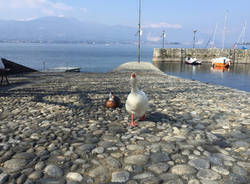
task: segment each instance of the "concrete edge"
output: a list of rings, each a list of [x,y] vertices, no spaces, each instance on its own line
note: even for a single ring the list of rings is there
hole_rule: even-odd
[[[166,74],[163,72],[152,64],[153,63],[145,62],[139,62],[141,63],[135,62],[126,62],[128,63],[124,63],[119,66],[112,71],[115,72],[124,72],[135,71],[148,72],[152,72],[160,74]]]

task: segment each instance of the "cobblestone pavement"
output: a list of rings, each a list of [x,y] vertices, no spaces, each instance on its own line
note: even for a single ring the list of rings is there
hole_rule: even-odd
[[[129,126],[130,117],[125,109],[124,104],[130,91],[129,79],[130,71],[105,73],[36,73],[19,76],[10,76],[11,85],[0,87],[0,183],[33,184],[37,183],[46,184],[108,183],[151,184],[182,184],[186,183],[191,184],[231,184],[250,183],[250,135],[250,93],[234,90],[229,88],[205,84],[198,82],[165,75],[159,72],[138,70],[139,86],[147,95],[150,105],[145,121],[138,121],[138,127],[133,128]],[[121,109],[108,109],[103,105],[110,91],[120,98],[123,104]]]

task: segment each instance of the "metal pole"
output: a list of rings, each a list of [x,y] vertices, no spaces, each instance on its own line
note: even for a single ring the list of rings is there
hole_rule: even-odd
[[[193,50],[195,47],[195,35],[197,31],[195,28],[193,31],[194,34],[193,39]]]
[[[141,0],[139,0],[139,17],[138,30],[139,28],[138,33],[138,63],[140,63],[140,58],[141,60],[140,56],[141,58],[140,53],[140,45],[141,37],[140,39],[141,35]]]
[[[165,39],[164,41],[166,34],[165,36],[165,31],[164,29],[162,35],[163,39],[162,48],[164,48],[164,43]]]

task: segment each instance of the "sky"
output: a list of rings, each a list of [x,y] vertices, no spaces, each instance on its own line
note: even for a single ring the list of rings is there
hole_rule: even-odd
[[[226,31],[229,40],[237,40],[239,36],[245,21],[249,24],[246,28],[247,36],[250,32],[250,12],[250,0],[165,0],[142,0],[142,27],[148,27],[163,29],[179,32],[182,30],[186,30],[191,38],[193,31],[191,30],[197,29],[196,36],[201,38],[197,40],[202,41],[202,35],[206,34],[211,35],[215,29],[215,25],[217,24],[217,34],[222,34],[225,22],[225,15],[227,14]],[[101,23],[109,25],[123,25],[135,27],[138,25],[138,0],[0,0],[0,20],[30,20],[41,17],[49,16],[72,17],[84,21]]]

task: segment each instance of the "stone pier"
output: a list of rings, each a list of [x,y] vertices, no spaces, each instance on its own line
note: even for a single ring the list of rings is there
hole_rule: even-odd
[[[169,48],[163,49],[159,48],[155,48],[154,51],[153,58],[153,62],[182,62],[187,56],[194,57],[203,62],[211,62],[211,59],[218,57],[225,57],[223,56],[230,58],[234,63],[249,64],[250,64],[250,50],[246,49],[247,50],[237,49],[200,49],[180,48]]]

